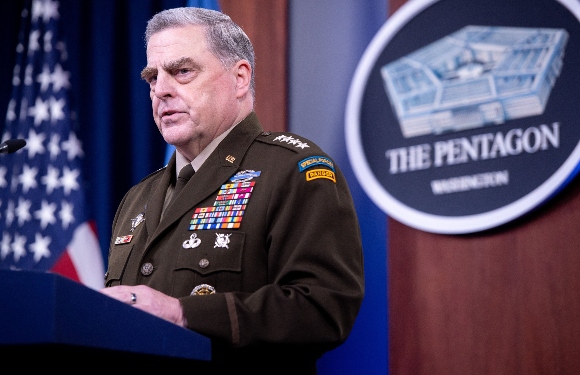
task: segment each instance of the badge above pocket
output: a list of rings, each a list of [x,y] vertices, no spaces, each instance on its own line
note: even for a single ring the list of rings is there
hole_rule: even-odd
[[[176,264],[176,270],[185,269],[189,269],[204,275],[215,272],[227,271],[234,272],[240,272],[245,233],[236,230],[232,231],[213,231],[204,230],[200,231],[189,232],[185,234]]]

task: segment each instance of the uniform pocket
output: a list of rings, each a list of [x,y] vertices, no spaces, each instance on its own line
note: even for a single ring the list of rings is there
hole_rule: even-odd
[[[126,267],[130,254],[132,250],[132,246],[126,245],[121,245],[113,248],[113,249],[110,253],[108,261],[108,268],[105,280],[105,286],[111,286],[115,282],[120,280]]]
[[[241,271],[242,254],[245,236],[245,233],[237,231],[213,231],[203,230],[199,231],[189,232],[183,239],[183,243],[179,253],[176,265],[176,270],[188,269],[196,272],[204,276],[216,272],[224,271],[237,272]]]

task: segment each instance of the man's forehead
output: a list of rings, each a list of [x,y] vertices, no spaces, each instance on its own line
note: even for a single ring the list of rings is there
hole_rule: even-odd
[[[186,25],[184,26],[178,26],[165,28],[151,35],[147,43],[146,48],[147,51],[162,48],[167,48],[172,46],[189,45],[205,45],[206,34],[203,26],[193,25]]]
[[[185,27],[171,28],[163,30],[157,33],[152,35],[147,46],[146,52],[148,65],[155,66],[170,64],[192,56],[197,56],[204,55],[206,51],[205,37],[201,31],[201,26],[187,26]]]

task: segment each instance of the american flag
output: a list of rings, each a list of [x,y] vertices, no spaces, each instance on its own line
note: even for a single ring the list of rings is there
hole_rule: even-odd
[[[75,132],[77,126],[74,113],[69,104],[70,74],[66,69],[67,52],[59,31],[60,21],[59,2],[51,0],[33,0],[23,9],[16,62],[12,82],[12,97],[9,103],[2,140],[13,139],[26,139],[26,146],[14,153],[0,155],[0,269],[34,270],[58,273],[96,290],[103,286],[104,272],[104,262],[93,221],[88,218],[81,170],[83,153],[82,145]]]

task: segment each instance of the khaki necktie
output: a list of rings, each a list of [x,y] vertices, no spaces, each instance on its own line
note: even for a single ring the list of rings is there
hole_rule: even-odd
[[[180,192],[189,180],[194,174],[195,172],[191,164],[188,164],[182,168],[179,173],[175,186],[172,198],[173,202],[179,194]]]

